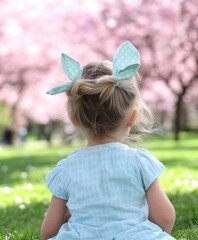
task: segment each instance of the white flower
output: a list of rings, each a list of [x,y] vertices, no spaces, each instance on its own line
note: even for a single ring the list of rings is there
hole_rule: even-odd
[[[182,184],[181,180],[178,179],[173,183],[178,186],[182,185]]]
[[[27,172],[22,172],[20,176],[20,177],[24,179],[27,178]]]
[[[191,183],[193,187],[198,187],[198,180],[194,179],[191,181]]]
[[[26,189],[32,191],[34,188],[32,184],[28,183],[26,186]]]
[[[3,188],[3,193],[7,194],[11,192],[11,188],[7,186],[6,186],[4,187]]]
[[[23,210],[24,208],[25,210],[26,206],[25,204],[21,204],[20,203],[19,208]]]
[[[22,198],[21,197],[17,195],[16,197],[15,195],[14,201],[15,199],[15,203],[18,203],[16,204],[21,203],[22,203]]]
[[[189,179],[186,179],[183,181],[184,185],[189,185],[190,183]]]

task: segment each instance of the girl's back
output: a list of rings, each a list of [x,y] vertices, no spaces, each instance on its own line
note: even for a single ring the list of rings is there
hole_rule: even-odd
[[[160,228],[148,221],[148,207],[145,196],[145,191],[150,185],[164,170],[164,166],[147,151],[142,149],[136,149],[130,148],[126,145],[118,142],[111,143],[83,148],[76,150],[68,157],[60,162],[55,169],[50,172],[47,177],[47,183],[49,188],[54,195],[61,198],[68,198],[67,206],[70,210],[71,216],[69,222],[64,225],[60,231],[60,236],[64,239],[144,239],[139,237],[139,232],[146,233],[147,239],[162,239],[161,237],[166,236],[166,239],[174,239],[171,237],[167,238],[167,234],[163,232]]]

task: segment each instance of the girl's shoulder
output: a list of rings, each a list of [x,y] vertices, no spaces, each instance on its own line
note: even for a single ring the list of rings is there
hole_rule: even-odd
[[[145,149],[135,149],[133,150],[135,153],[135,161],[128,161],[129,169],[133,169],[135,168],[142,180],[143,186],[143,187],[145,190],[152,184],[154,180],[162,174],[165,168],[165,166],[152,154],[147,150]]]
[[[150,151],[146,149],[140,148],[141,149],[136,149],[136,159],[139,165],[141,165],[143,168],[144,164],[146,166],[150,165],[155,166],[163,166],[163,165]]]
[[[124,146],[124,147],[119,150],[123,155],[127,155],[126,156],[129,160],[133,159],[133,161],[136,165],[138,163],[143,164],[144,162],[153,161],[159,161],[149,150],[142,148],[137,148],[131,147],[127,145]]]
[[[126,151],[127,153],[129,158],[132,158],[133,157],[135,162],[141,164],[146,164],[148,162],[156,162],[156,163],[160,162],[149,150],[142,148],[136,148],[128,147],[128,150],[126,147]]]

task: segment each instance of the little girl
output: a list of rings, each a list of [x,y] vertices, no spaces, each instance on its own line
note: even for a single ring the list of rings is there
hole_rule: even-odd
[[[42,239],[65,240],[157,240],[164,240],[174,239],[170,235],[175,219],[175,212],[173,207],[161,186],[158,177],[164,170],[164,165],[146,150],[131,148],[124,143],[131,130],[137,133],[148,133],[152,130],[153,119],[152,115],[142,100],[138,86],[138,70],[140,66],[140,58],[138,50],[127,40],[118,49],[112,61],[104,61],[91,63],[82,68],[79,62],[62,53],[62,68],[71,81],[60,85],[47,92],[51,95],[66,91],[68,102],[68,113],[73,124],[83,131],[88,141],[87,146],[76,150],[66,158],[60,161],[57,165],[46,177],[48,187],[52,193],[51,202],[41,229]]]

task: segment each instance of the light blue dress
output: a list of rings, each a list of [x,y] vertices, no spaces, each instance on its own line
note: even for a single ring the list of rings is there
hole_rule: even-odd
[[[164,170],[165,166],[146,150],[131,148],[124,144],[117,142],[87,147],[76,150],[67,157],[58,163],[56,167],[46,176],[47,185],[52,194],[62,199],[68,200],[67,205],[71,213],[71,217],[68,223],[63,224],[58,233],[50,240],[102,240],[152,240],[156,239],[163,240],[170,240],[174,238],[167,234],[159,227],[148,220],[148,207],[145,196],[145,191]]]

